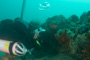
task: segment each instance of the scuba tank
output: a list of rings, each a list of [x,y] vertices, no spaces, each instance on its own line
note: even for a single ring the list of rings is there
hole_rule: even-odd
[[[19,42],[16,42],[8,41],[0,39],[0,51],[11,54],[11,55],[22,56],[26,54],[27,52],[27,50],[23,44]]]

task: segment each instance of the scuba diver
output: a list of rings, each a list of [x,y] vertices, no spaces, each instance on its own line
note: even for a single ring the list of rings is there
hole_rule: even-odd
[[[39,34],[38,32],[43,31],[43,29],[39,28],[39,26],[36,28],[32,28],[36,25],[33,25],[31,22],[30,24],[26,22],[21,20],[20,18],[16,18],[14,21],[10,19],[2,20],[0,23],[0,43],[3,43],[1,44],[0,45],[0,51],[2,51],[10,54],[16,56],[22,56],[22,60],[25,60],[25,56],[27,53],[32,54],[32,51],[38,47],[39,44],[40,46],[40,44],[37,39],[37,38]],[[5,47],[2,47],[3,46]]]

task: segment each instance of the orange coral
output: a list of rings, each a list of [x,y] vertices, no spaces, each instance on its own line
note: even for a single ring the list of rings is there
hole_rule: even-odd
[[[64,30],[61,34],[61,38],[56,34],[55,36],[59,44],[68,46],[69,44],[69,35],[66,33],[68,32]]]

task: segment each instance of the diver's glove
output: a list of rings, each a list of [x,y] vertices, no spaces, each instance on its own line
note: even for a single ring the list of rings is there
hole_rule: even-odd
[[[12,55],[19,56],[24,56],[27,52],[27,50],[25,46],[20,42],[16,42],[3,40],[0,39],[0,51],[2,51],[6,53],[8,53]]]
[[[21,43],[16,42],[13,46],[12,49],[12,53],[13,55],[22,56],[26,55],[26,54],[28,51],[25,46]]]

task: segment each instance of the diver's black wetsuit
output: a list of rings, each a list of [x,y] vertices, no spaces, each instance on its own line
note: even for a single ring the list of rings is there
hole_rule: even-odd
[[[33,44],[34,40],[33,42],[32,37],[33,33],[31,36],[30,32],[32,32],[28,30],[31,30],[27,28],[23,23],[19,21],[15,21],[8,19],[6,20],[2,20],[0,24],[0,39],[11,41],[16,41],[14,42],[18,41],[16,42],[21,42],[29,49],[33,48]]]

